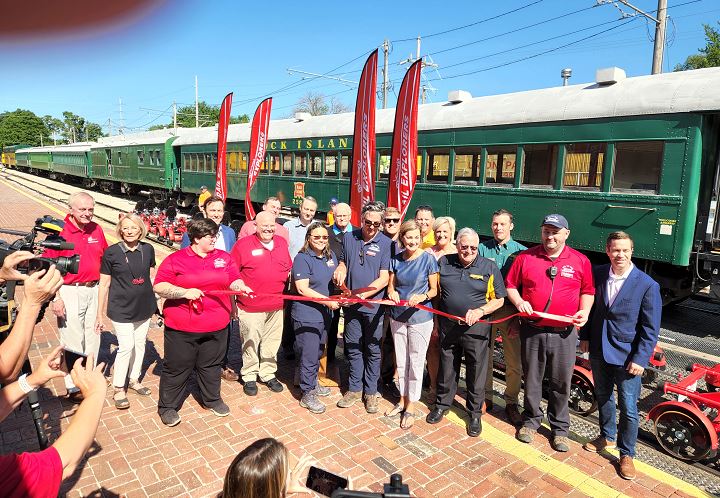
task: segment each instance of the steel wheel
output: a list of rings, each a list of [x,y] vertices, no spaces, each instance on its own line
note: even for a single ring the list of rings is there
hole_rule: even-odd
[[[655,428],[656,436],[660,444],[668,453],[677,458],[688,461],[698,461],[708,457],[712,450],[711,445],[711,438],[706,428],[694,414],[682,411],[667,410],[658,415],[655,421]]]
[[[597,402],[594,393],[594,388],[585,378],[574,374],[572,378],[569,399],[569,407],[572,412],[582,416],[586,416],[597,410]]]

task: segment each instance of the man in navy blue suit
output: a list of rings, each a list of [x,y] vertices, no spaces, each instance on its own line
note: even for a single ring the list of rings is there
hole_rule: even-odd
[[[606,251],[611,263],[594,269],[594,280],[596,287],[596,299],[587,323],[580,331],[580,350],[590,353],[596,396],[599,408],[600,436],[585,444],[583,448],[594,453],[617,447],[620,453],[619,473],[622,478],[632,480],[636,475],[633,462],[638,431],[638,412],[637,405],[641,387],[641,377],[657,342],[661,318],[662,302],[658,283],[632,264],[633,241],[629,234],[620,231],[611,233],[607,239]],[[613,390],[617,385],[620,414],[619,431],[616,425],[615,401]]]

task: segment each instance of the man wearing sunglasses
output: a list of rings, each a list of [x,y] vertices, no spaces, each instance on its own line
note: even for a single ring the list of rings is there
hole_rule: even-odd
[[[587,321],[594,299],[595,290],[591,265],[587,257],[566,245],[566,241],[570,234],[568,220],[561,214],[548,214],[543,220],[541,227],[541,244],[519,254],[513,263],[506,279],[509,300],[521,312],[531,316],[521,319],[520,333],[522,366],[524,374],[525,388],[523,422],[515,437],[521,442],[530,443],[542,421],[543,413],[540,407],[543,379],[547,371],[549,386],[547,417],[552,432],[551,445],[555,451],[569,452],[569,411],[568,404],[577,343],[577,327],[582,327]],[[555,320],[533,317],[534,310],[562,316],[572,316],[573,324]]]
[[[383,297],[389,278],[391,240],[381,232],[385,207],[381,202],[370,202],[363,207],[361,214],[362,227],[344,235],[343,250],[338,267],[334,274],[334,280],[339,285],[346,284],[349,289],[373,288],[356,294],[361,298]],[[380,346],[384,309],[379,305],[366,306],[357,304],[345,308],[344,340],[349,364],[349,389],[336,406],[343,408],[350,407],[362,398],[363,390],[365,407],[368,413],[376,413],[378,409],[377,393],[381,358]]]

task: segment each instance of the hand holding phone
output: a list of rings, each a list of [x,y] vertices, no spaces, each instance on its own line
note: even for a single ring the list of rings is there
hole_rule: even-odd
[[[70,373],[78,359],[82,359],[81,366],[85,367],[87,362],[87,356],[83,353],[75,351],[66,347],[63,348],[64,366],[64,370],[68,373]]]
[[[337,489],[347,489],[348,485],[348,479],[339,475],[335,474],[323,469],[313,466],[312,465],[309,469],[306,485],[309,489],[328,497]]]

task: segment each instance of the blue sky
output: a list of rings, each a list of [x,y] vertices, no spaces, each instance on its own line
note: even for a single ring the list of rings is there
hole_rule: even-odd
[[[140,18],[94,32],[75,32],[72,36],[11,39],[0,37],[0,53],[4,75],[0,82],[0,112],[22,108],[58,117],[68,109],[108,128],[108,121],[116,130],[121,118],[119,102],[122,98],[122,116],[127,132],[170,121],[172,101],[191,105],[195,99],[194,76],[198,75],[200,99],[218,105],[226,93],[234,91],[233,114],[252,114],[262,98],[273,95],[273,120],[289,116],[299,97],[310,91],[332,96],[354,109],[356,89],[337,81],[320,78],[302,81],[301,76],[287,74],[290,68],[357,81],[366,56],[386,39],[391,40],[389,75],[396,93],[406,67],[398,63],[416,53],[416,36],[422,36],[421,55],[428,55],[438,67],[424,71],[424,84],[436,89],[428,91],[428,102],[446,101],[448,90],[463,89],[479,96],[559,85],[561,68],[573,68],[571,83],[591,82],[598,67],[620,66],[631,76],[650,74],[654,28],[641,17],[621,19],[621,12],[611,5],[595,6],[595,0],[430,1],[298,2],[244,2],[225,0],[173,0]],[[705,44],[702,23],[718,26],[720,3],[716,0],[669,0],[668,43],[664,67],[666,72]],[[631,3],[647,11],[655,10],[657,0],[636,0]],[[396,94],[391,91],[387,107],[395,107]]]

